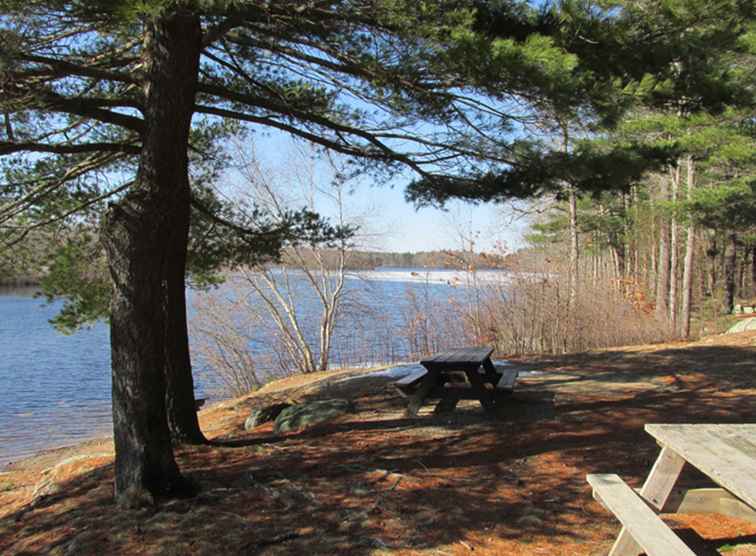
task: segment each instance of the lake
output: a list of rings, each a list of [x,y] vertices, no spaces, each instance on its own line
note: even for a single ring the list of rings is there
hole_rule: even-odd
[[[35,298],[32,288],[0,289],[0,466],[48,448],[71,444],[111,432],[109,331],[107,325],[100,323],[69,336],[57,332],[48,322],[60,309],[62,302],[45,303],[43,299]],[[410,350],[409,341],[403,331],[412,297],[416,303],[449,303],[461,301],[465,288],[453,285],[464,281],[455,272],[394,269],[363,273],[349,280],[350,304],[335,332],[333,363],[343,365],[402,360]],[[198,396],[213,396],[217,385],[211,376],[196,369]],[[263,361],[270,344],[262,336],[251,349]],[[300,309],[304,315],[316,316],[313,298],[305,295]],[[260,334],[266,334],[265,327],[260,327]],[[190,299],[200,294],[190,292]],[[317,329],[309,326],[312,335]]]

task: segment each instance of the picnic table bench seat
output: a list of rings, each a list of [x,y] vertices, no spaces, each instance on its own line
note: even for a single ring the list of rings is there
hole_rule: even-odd
[[[420,382],[426,375],[428,371],[425,369],[418,369],[394,382],[394,385],[402,395],[407,396],[412,394]]]
[[[616,474],[592,474],[587,476],[587,482],[593,487],[594,497],[613,513],[636,542],[645,552],[649,556],[696,556],[685,544],[661,519],[633,489],[628,485]]]
[[[508,366],[500,365],[495,365],[496,371],[502,375],[496,386],[496,389],[502,391],[509,392],[513,391],[516,382],[519,374],[517,370]]]

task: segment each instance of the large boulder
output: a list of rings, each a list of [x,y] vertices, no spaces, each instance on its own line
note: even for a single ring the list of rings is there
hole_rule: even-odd
[[[346,414],[355,412],[355,405],[349,400],[339,399],[313,401],[294,405],[283,410],[275,420],[274,432],[281,433],[300,431],[325,423],[332,421]]]
[[[278,403],[253,410],[250,415],[245,421],[244,426],[245,431],[249,431],[264,423],[272,421],[276,419],[282,411],[291,406],[291,403]]]

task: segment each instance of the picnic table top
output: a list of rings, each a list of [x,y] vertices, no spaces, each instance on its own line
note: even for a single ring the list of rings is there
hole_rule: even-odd
[[[668,447],[684,459],[748,505],[756,509],[756,447],[756,424],[647,424],[644,429],[661,444]]]
[[[490,356],[495,348],[488,346],[477,346],[475,347],[468,347],[449,350],[434,355],[420,361],[420,364],[424,365],[428,363],[433,364],[481,363]]]

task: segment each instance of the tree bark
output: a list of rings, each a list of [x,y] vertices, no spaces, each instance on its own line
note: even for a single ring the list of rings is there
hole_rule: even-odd
[[[724,271],[725,287],[723,304],[725,313],[729,314],[733,313],[736,289],[737,248],[737,234],[732,231],[728,233],[725,251]]]
[[[681,333],[684,338],[688,338],[690,334],[691,306],[693,271],[693,265],[695,245],[695,230],[693,222],[689,222],[687,231],[686,248],[683,266],[682,298],[681,311]],[[693,190],[695,186],[695,167],[693,159],[689,156],[687,160],[687,199],[691,201]]]
[[[174,369],[174,361],[168,362],[167,353],[172,353],[176,322],[171,318],[179,308],[178,297],[168,294],[177,281],[171,277],[181,262],[171,251],[182,241],[186,242],[186,229],[178,224],[190,201],[187,148],[194,103],[201,41],[201,28],[197,17],[178,11],[146,22],[145,43],[143,52],[145,79],[143,90],[145,129],[136,185],[123,199],[109,208],[103,223],[103,238],[114,287],[111,318],[111,335],[115,460],[115,496],[120,505],[132,507],[151,503],[156,495],[186,494],[191,488],[182,477],[173,456],[166,410],[166,368]]]
[[[173,225],[173,234],[167,264],[166,349],[165,364],[166,386],[166,406],[167,418],[172,440],[177,443],[202,444],[207,442],[199,426],[195,398],[188,338],[185,274],[190,214],[190,199],[185,199],[179,209],[177,205]]]
[[[711,237],[709,240],[706,252],[708,259],[707,280],[708,296],[713,296],[717,285],[717,259],[719,252],[716,237]]]
[[[665,321],[668,317],[668,291],[670,267],[669,252],[669,230],[663,214],[660,219],[659,234],[657,275],[656,292],[656,306],[655,313],[658,320]],[[661,200],[667,200],[667,192],[666,181],[662,179],[661,194]]]
[[[570,248],[568,284],[569,282],[569,306],[574,307],[576,302],[578,286],[579,245],[578,242],[577,216],[577,196],[574,188],[571,184],[568,188]]]
[[[633,275],[636,285],[640,280],[640,274],[641,270],[640,261],[640,252],[641,248],[640,241],[640,231],[641,227],[639,213],[640,212],[638,198],[637,185],[632,185],[632,191],[633,222],[632,223],[634,232],[633,235]],[[645,269],[643,274],[646,274]]]
[[[742,292],[746,292],[746,268],[749,262],[749,251],[744,249],[741,259],[739,260],[737,274],[738,291]]]
[[[676,216],[673,212],[671,219],[670,230],[670,266],[669,289],[669,320],[672,328],[676,333],[677,327],[677,310],[678,260],[678,225]],[[681,170],[682,160],[679,159],[673,171],[672,180],[672,201],[676,204],[678,197],[678,193],[681,176]]]
[[[751,250],[751,296],[756,298],[756,245]]]

